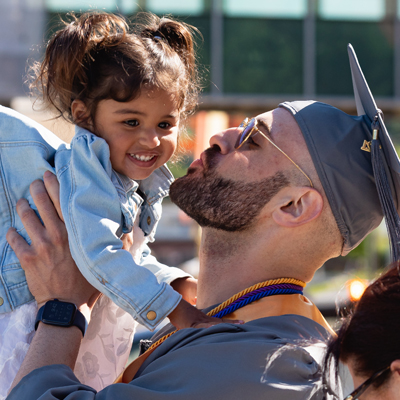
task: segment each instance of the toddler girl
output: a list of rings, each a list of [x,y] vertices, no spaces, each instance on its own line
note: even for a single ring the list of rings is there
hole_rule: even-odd
[[[18,198],[27,198],[33,208],[28,185],[35,179],[41,179],[46,170],[56,173],[60,186],[61,209],[68,233],[71,252],[81,272],[92,285],[106,295],[97,304],[82,345],[75,371],[81,381],[99,389],[112,382],[120,374],[127,360],[134,331],[133,319],[152,330],[167,316],[178,328],[189,327],[209,319],[186,301],[169,284],[176,285],[185,296],[194,297],[195,281],[180,270],[162,265],[151,255],[146,243],[153,241],[157,224],[160,218],[162,198],[166,196],[173,178],[165,164],[174,154],[187,117],[196,105],[198,88],[191,27],[173,20],[149,15],[144,23],[136,24],[133,33],[122,18],[106,13],[87,13],[74,20],[52,38],[47,46],[44,61],[36,66],[36,84],[46,105],[56,109],[59,115],[76,125],[75,135],[70,145],[65,144],[46,129],[12,110],[2,107],[0,111],[0,206],[1,230],[0,299],[0,387],[3,395],[11,384],[32,339],[37,307],[28,289],[23,270],[5,238],[8,228],[13,227],[29,241],[15,209]],[[125,250],[129,242],[133,242],[129,252]]]

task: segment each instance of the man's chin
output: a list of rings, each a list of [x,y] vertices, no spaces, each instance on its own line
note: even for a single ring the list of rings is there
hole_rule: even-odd
[[[171,201],[176,204],[177,203],[179,203],[179,198],[186,195],[187,193],[185,187],[188,187],[189,191],[191,189],[191,185],[192,177],[195,172],[195,169],[191,168],[189,168],[186,175],[183,176],[175,179],[171,184],[169,193]]]
[[[195,220],[201,227],[209,227],[226,231],[239,231],[251,226],[265,205],[279,190],[290,183],[283,173],[279,172],[273,176],[252,182],[240,182],[222,178],[215,172],[206,172],[200,169],[200,173],[190,173],[172,183],[170,189],[170,199],[189,216]]]

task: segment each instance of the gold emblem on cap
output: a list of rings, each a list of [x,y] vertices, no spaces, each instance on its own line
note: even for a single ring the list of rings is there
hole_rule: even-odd
[[[364,140],[363,144],[361,148],[361,150],[368,152],[371,152],[371,141]]]

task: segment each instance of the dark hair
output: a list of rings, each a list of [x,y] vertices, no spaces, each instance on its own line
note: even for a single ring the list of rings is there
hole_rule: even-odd
[[[324,363],[324,378],[328,383],[331,361],[335,367],[336,379],[339,360],[345,362],[352,358],[354,370],[357,375],[369,377],[378,371],[388,367],[393,360],[400,359],[400,343],[399,339],[400,325],[400,280],[397,262],[389,270],[368,286],[352,314],[345,319],[335,338],[330,341]],[[376,389],[389,379],[391,373],[389,369],[372,384]]]
[[[111,99],[121,102],[129,101],[139,96],[143,89],[162,89],[174,95],[183,120],[194,111],[197,101],[199,83],[195,60],[193,35],[198,32],[196,28],[169,18],[160,18],[150,13],[141,13],[134,28],[130,28],[124,18],[112,14],[101,12],[87,12],[78,17],[71,13],[71,23],[64,22],[64,28],[57,32],[47,45],[43,62],[35,64],[32,68],[34,80],[30,88],[38,90],[44,101],[44,105],[53,107],[58,111],[58,116],[76,124],[84,124],[90,120],[93,124],[97,106],[100,100]],[[74,100],[82,100],[88,109],[89,113],[87,120],[74,121],[71,112],[71,105]]]

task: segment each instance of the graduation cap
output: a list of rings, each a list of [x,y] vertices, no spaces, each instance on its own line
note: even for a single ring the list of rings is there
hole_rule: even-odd
[[[359,64],[353,48],[349,43],[348,50],[358,116],[351,116],[334,107],[320,102],[310,101],[285,102],[279,105],[292,113],[301,130],[340,231],[344,239],[343,256],[354,248],[385,218],[390,242],[392,262],[400,259],[400,161],[383,120],[383,113],[377,106]]]

